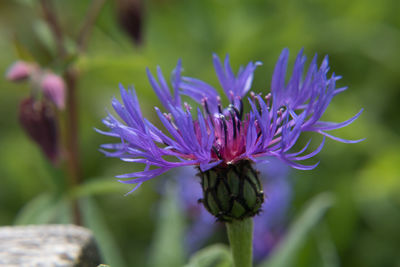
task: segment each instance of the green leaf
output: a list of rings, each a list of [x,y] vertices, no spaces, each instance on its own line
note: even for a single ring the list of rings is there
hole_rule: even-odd
[[[126,192],[124,185],[118,182],[114,179],[110,178],[98,177],[100,178],[93,178],[86,182],[78,186],[71,191],[70,196],[77,198],[87,196],[102,195],[116,193]]]
[[[150,266],[155,267],[173,267],[182,266],[184,263],[184,249],[183,245],[184,229],[184,220],[177,197],[176,188],[173,182],[169,181],[165,187],[165,194],[160,203],[159,212],[159,216],[157,224],[157,227],[150,256]]]
[[[199,251],[191,257],[188,264],[183,267],[228,267],[232,266],[232,260],[230,251],[228,246],[220,244],[216,244],[205,248]]]
[[[328,227],[325,223],[321,223],[316,229],[314,232],[314,235],[317,242],[318,249],[319,249],[323,265],[321,266],[324,267],[336,267],[340,266],[340,262],[335,245],[332,240],[329,231]]]
[[[119,249],[112,235],[112,234],[105,221],[102,212],[98,206],[93,198],[87,197],[80,201],[80,205],[83,212],[83,218],[85,226],[92,230],[100,250],[105,262],[109,264],[113,267],[122,267],[127,266],[123,259]]]
[[[285,239],[280,244],[274,254],[265,261],[260,264],[259,267],[281,267],[292,266],[293,259],[310,232],[321,220],[328,209],[333,205],[334,201],[333,196],[329,193],[322,193],[312,199],[305,209],[303,213],[296,219],[286,235]]]
[[[53,36],[48,24],[45,21],[41,20],[36,20],[33,24],[33,29],[38,38],[46,48],[52,55],[56,55],[56,44],[54,40]]]
[[[69,223],[70,221],[68,205],[69,205],[68,200],[53,193],[42,193],[27,203],[19,212],[15,219],[14,224],[17,225],[39,224],[56,223]]]

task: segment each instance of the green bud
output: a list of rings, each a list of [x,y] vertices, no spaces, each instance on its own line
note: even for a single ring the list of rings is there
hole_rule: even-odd
[[[233,220],[242,220],[246,218],[255,216],[259,212],[264,199],[264,195],[258,173],[252,166],[250,161],[244,160],[232,165],[218,166],[205,172],[199,172],[203,193],[203,199],[200,200],[204,205],[206,209],[220,221],[229,222]]]

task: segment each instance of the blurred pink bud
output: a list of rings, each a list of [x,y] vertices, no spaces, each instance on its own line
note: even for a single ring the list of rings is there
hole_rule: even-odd
[[[16,62],[12,64],[9,68],[6,73],[6,78],[7,80],[16,82],[26,80],[31,74],[34,68],[34,65],[26,62],[24,61],[16,61]]]
[[[56,105],[61,110],[65,108],[65,83],[63,79],[59,76],[53,73],[49,72],[48,72],[43,75],[43,77],[41,81],[41,87],[43,91],[44,96],[46,97]]]
[[[34,142],[38,144],[42,151],[53,164],[57,163],[59,156],[59,144],[58,127],[56,115],[54,111],[46,100],[37,101],[32,98],[27,98],[20,101],[19,112],[19,120],[21,125],[27,134],[31,137]]]

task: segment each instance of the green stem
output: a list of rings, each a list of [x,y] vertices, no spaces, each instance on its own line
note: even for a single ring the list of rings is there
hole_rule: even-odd
[[[253,227],[253,218],[247,218],[241,221],[235,220],[229,223],[226,223],[227,231],[231,249],[234,264],[232,265],[235,267],[252,267],[252,249]]]

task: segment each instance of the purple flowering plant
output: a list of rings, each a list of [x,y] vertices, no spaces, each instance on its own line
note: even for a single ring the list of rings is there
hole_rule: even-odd
[[[223,62],[214,54],[213,63],[220,84],[230,104],[224,108],[219,92],[213,87],[199,79],[181,76],[182,68],[180,59],[173,72],[171,81],[172,91],[158,66],[156,78],[147,68],[147,74],[151,85],[165,109],[165,113],[155,106],[156,112],[166,131],[162,131],[142,115],[134,88],[127,90],[121,85],[120,89],[122,103],[115,98],[111,102],[121,121],[110,113],[103,121],[110,131],[96,131],[109,136],[118,138],[119,142],[103,145],[101,150],[106,156],[115,157],[127,162],[144,164],[144,170],[117,176],[123,184],[137,184],[131,192],[138,188],[142,183],[176,167],[187,166],[194,166],[198,168],[204,197],[201,201],[206,209],[220,221],[226,222],[233,257],[234,265],[244,267],[251,266],[253,217],[259,213],[264,199],[264,194],[258,171],[252,166],[256,164],[268,164],[270,158],[276,158],[293,168],[303,170],[310,170],[316,167],[318,163],[308,165],[303,162],[317,155],[324,146],[325,137],[344,143],[356,143],[363,140],[346,140],[332,135],[327,132],[349,125],[361,115],[362,110],[348,120],[338,123],[322,121],[321,118],[334,96],[346,90],[347,87],[336,88],[336,83],[341,77],[329,72],[328,57],[324,58],[318,67],[316,55],[306,69],[306,58],[301,50],[295,61],[291,77],[285,83],[289,53],[288,49],[284,49],[279,58],[273,74],[269,93],[251,93],[246,97],[252,86],[254,72],[261,62],[251,62],[240,68],[236,75],[231,68],[228,55]],[[308,151],[311,140],[302,148],[296,151],[294,148],[300,136],[306,132],[315,132],[323,136],[321,143],[314,151]],[[182,100],[183,96],[189,97],[201,106],[194,109],[187,103]],[[246,112],[244,106],[246,100],[250,104],[250,110]]]
[[[242,160],[268,163],[267,157],[276,157],[295,169],[308,170],[315,168],[318,164],[308,165],[298,163],[317,155],[323,148],[325,137],[317,149],[305,154],[310,142],[301,150],[293,152],[291,151],[302,132],[316,132],[337,141],[347,143],[355,143],[363,140],[347,140],[328,134],[327,131],[338,129],[350,124],[361,115],[362,110],[350,119],[340,123],[327,122],[319,120],[334,96],[344,91],[348,87],[336,88],[336,83],[341,77],[333,74],[328,78],[329,65],[327,56],[318,68],[316,55],[309,66],[304,78],[306,58],[301,50],[296,59],[292,75],[288,83],[285,82],[289,51],[284,49],[276,65],[271,82],[271,92],[265,95],[252,93],[248,100],[252,109],[244,114],[243,105],[244,98],[250,89],[253,79],[253,73],[260,62],[250,62],[245,68],[241,67],[235,77],[227,56],[223,65],[217,56],[213,57],[214,66],[221,85],[230,102],[227,108],[222,107],[220,94],[212,86],[198,79],[181,76],[182,67],[180,60],[173,72],[172,81],[173,95],[160,69],[157,68],[157,79],[147,70],[149,81],[167,112],[163,113],[159,108],[155,107],[157,115],[169,134],[167,135],[144,117],[141,112],[139,102],[134,89],[126,90],[120,84],[120,91],[123,103],[114,98],[112,102],[113,107],[123,122],[109,114],[102,122],[111,130],[107,132],[97,130],[103,134],[118,138],[121,142],[102,145],[102,151],[106,156],[117,157],[126,162],[142,163],[146,165],[145,170],[117,176],[121,178],[135,178],[120,181],[127,184],[141,184],[173,168],[190,165],[199,166],[201,171],[206,171],[220,165],[232,165]],[[187,103],[182,102],[182,95],[186,95],[202,105],[202,111],[199,107],[195,113]],[[171,161],[164,156],[172,156],[177,160]]]

